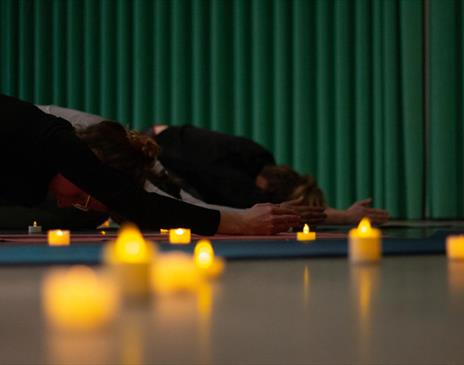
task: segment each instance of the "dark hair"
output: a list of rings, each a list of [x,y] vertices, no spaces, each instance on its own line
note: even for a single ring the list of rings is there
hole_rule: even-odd
[[[76,130],[77,136],[87,144],[94,152],[102,162],[119,171],[130,176],[139,186],[143,187],[146,180],[148,180],[159,188],[171,195],[180,198],[180,186],[163,170],[156,173],[153,168],[160,150],[160,148],[155,140],[144,134],[127,129],[119,123],[111,121],[102,121],[100,123]]]
[[[317,184],[315,178],[309,175],[304,176],[299,174],[288,166],[280,165],[270,165],[264,167],[260,174],[267,182],[265,190],[269,195],[273,203],[278,203],[303,197],[305,204],[312,206],[325,206],[324,194]]]

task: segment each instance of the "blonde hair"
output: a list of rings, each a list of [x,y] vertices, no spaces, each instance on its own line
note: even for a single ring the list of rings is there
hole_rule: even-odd
[[[303,203],[312,206],[324,206],[326,205],[323,192],[322,191],[317,184],[316,180],[311,175],[302,176],[288,166],[282,165],[270,165],[264,167],[260,174],[267,182],[265,190],[270,196],[273,203],[278,203],[303,197]]]

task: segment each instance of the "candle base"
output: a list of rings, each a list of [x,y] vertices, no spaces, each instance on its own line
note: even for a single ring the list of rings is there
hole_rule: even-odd
[[[202,274],[204,276],[210,279],[214,279],[220,276],[224,271],[225,267],[225,260],[219,257],[215,257],[213,262],[210,267],[205,268],[201,268],[200,266],[199,270]]]
[[[316,232],[297,232],[297,241],[303,242],[306,241],[312,241],[316,240]]]
[[[186,245],[191,243],[191,233],[190,229],[184,228],[178,228],[176,229],[170,229],[169,232],[169,243],[174,244],[182,244]]]
[[[349,259],[351,263],[359,264],[368,263],[376,263],[380,261],[382,252],[382,248],[380,240],[377,238],[349,238]]]
[[[69,332],[88,332],[97,330],[108,326],[114,318],[119,307],[119,295],[113,281],[105,275],[98,274],[89,268],[80,266],[76,266],[69,269],[56,269],[49,272],[45,277],[42,284],[42,306],[49,326],[55,330]]]
[[[448,236],[446,242],[446,250],[447,256],[449,260],[464,261],[464,235],[457,235],[453,236]]]
[[[145,262],[143,263],[116,263],[111,266],[111,271],[113,272],[121,294],[123,298],[131,300],[132,299],[143,299],[149,297],[151,290],[151,262]]]
[[[28,234],[38,234],[42,233],[42,227],[40,226],[29,226],[28,229]]]

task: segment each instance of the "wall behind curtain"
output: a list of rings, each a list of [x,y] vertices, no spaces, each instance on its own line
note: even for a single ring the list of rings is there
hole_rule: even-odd
[[[188,123],[253,138],[273,151],[279,162],[291,165],[299,171],[315,174],[333,206],[345,208],[354,200],[372,196],[376,206],[386,207],[396,218],[420,218],[423,206],[423,123],[422,0],[390,1],[348,0],[73,0],[1,0],[0,8],[0,91],[37,103],[61,105],[103,115],[124,122],[139,130],[155,122],[178,124]],[[428,185],[432,195],[429,214],[434,217],[463,215],[462,199],[454,211],[437,203],[447,191],[433,182]],[[432,157],[434,169],[442,169],[440,157]]]

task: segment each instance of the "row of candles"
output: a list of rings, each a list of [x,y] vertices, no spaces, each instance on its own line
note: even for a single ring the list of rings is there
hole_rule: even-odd
[[[194,292],[209,281],[221,275],[225,268],[224,260],[215,256],[211,241],[201,240],[196,243],[193,255],[179,252],[159,253],[154,243],[146,241],[137,227],[130,225],[122,228],[115,241],[105,245],[103,252],[104,271],[98,272],[86,266],[76,266],[66,269],[56,269],[49,272],[43,280],[42,296],[43,306],[48,321],[54,328],[71,331],[85,331],[92,330],[108,325],[116,315],[122,299],[127,300],[145,300],[153,294],[166,295]]]
[[[215,255],[211,243],[207,240],[198,240],[192,256],[181,252],[158,253],[156,245],[145,240],[140,231],[134,225],[122,228],[115,241],[106,245],[103,251],[103,260],[107,269],[101,274],[88,267],[80,266],[51,271],[45,278],[43,284],[43,306],[48,319],[55,327],[71,330],[87,330],[97,328],[109,323],[116,313],[122,298],[134,299],[147,298],[153,293],[163,295],[181,292],[193,292],[207,280],[220,276],[224,269],[224,261]],[[352,263],[376,263],[382,258],[382,239],[380,230],[372,227],[369,220],[365,218],[349,232],[348,247],[349,258]],[[447,240],[447,253],[449,258],[464,260],[464,236],[450,236]],[[191,243],[190,229],[174,229],[168,231],[171,243]],[[69,231],[48,231],[49,244],[69,244]],[[302,241],[313,241],[317,235],[306,226],[303,231],[297,233],[297,240]]]
[[[380,230],[372,227],[368,218],[365,218],[360,221],[358,227],[351,229],[349,233],[349,243],[348,250],[351,262],[374,262],[379,261],[382,254],[382,239]],[[464,259],[464,236],[460,235],[447,237],[446,249],[449,259]],[[189,244],[191,241],[191,234],[190,229],[182,228],[161,230],[162,233],[169,235],[169,242],[173,244]],[[48,233],[48,244],[53,246],[70,245],[70,232],[65,230],[50,230]],[[297,241],[304,242],[314,241],[316,238],[316,232],[310,231],[309,227],[306,223],[302,231],[296,233],[296,237]],[[35,221],[33,225],[29,227],[29,233],[38,233],[42,231]]]
[[[190,229],[184,228],[177,228],[173,229],[160,229],[161,234],[166,234],[169,238],[169,242],[173,244],[189,244],[191,241],[191,233]],[[63,246],[70,245],[71,241],[70,230],[63,230],[57,229],[48,231],[48,244],[51,246]],[[305,224],[303,229],[301,232],[297,232],[296,237],[298,241],[312,241],[316,239],[316,232],[312,232],[307,224]],[[36,220],[31,227],[30,225],[28,230],[29,234],[37,234],[42,232],[41,226],[38,226]],[[103,235],[107,232],[104,231],[100,231]]]

